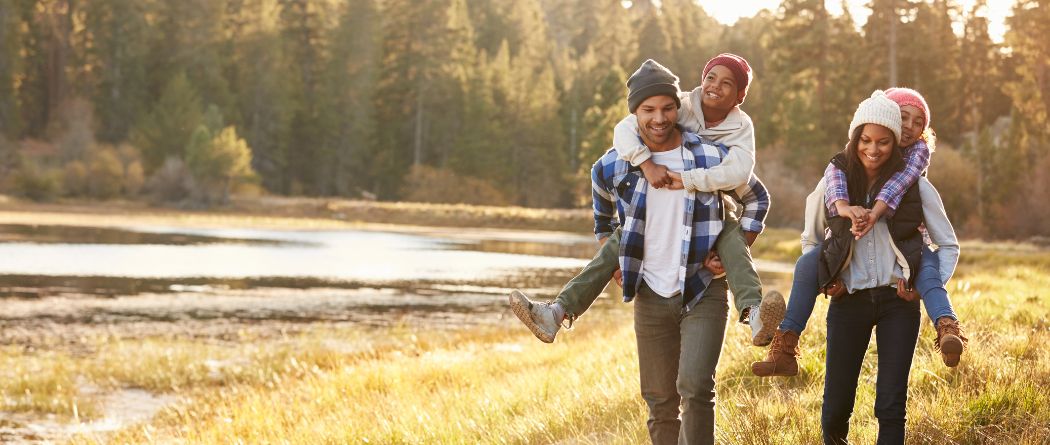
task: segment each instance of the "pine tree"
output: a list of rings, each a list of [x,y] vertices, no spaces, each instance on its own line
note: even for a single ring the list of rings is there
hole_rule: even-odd
[[[1005,43],[1012,51],[1012,56],[1018,60],[1015,64],[1016,80],[1007,81],[1005,91],[1012,100],[1014,108],[1012,115],[1020,122],[1026,144],[1031,151],[1025,158],[1026,165],[1033,165],[1036,157],[1046,155],[1050,150],[1047,145],[1050,141],[1050,73],[1050,45],[1047,38],[1050,33],[1050,0],[1021,0],[1014,6],[1013,15],[1007,19],[1009,29],[1005,36]],[[1017,148],[1025,151],[1025,146]]]
[[[64,96],[66,51],[64,37],[67,21],[62,19],[65,3],[44,4],[42,0],[18,0],[20,21],[19,33],[22,58],[22,71],[23,79],[19,84],[18,92],[24,135],[43,137],[52,113]],[[50,20],[54,20],[55,26],[50,26]]]
[[[143,3],[135,0],[112,0],[85,4],[86,26],[92,42],[87,55],[91,70],[93,88],[92,97],[99,125],[98,138],[107,142],[117,142],[125,139],[134,121],[146,111],[149,95],[146,68],[149,26],[146,20]]]
[[[680,77],[683,89],[691,89],[700,84],[702,71],[707,60],[721,52],[731,52],[739,54],[750,60],[750,56],[757,55],[757,51],[746,51],[743,47],[735,45],[719,45],[726,32],[742,24],[738,23],[732,27],[723,26],[705,12],[699,4],[691,0],[663,0],[661,6],[666,33],[670,42],[671,53],[666,66]],[[749,41],[754,41],[757,47],[761,30],[749,29],[759,33],[746,36]]]
[[[179,1],[161,1],[148,3],[151,7],[146,13],[155,16],[154,30],[151,34],[148,66],[150,89],[157,98],[173,76],[182,72],[197,90],[200,97],[204,102],[218,105],[224,114],[233,114],[233,99],[224,71],[221,55],[223,28],[224,2],[209,0],[183,0]]]
[[[224,22],[229,35],[222,47],[223,58],[226,63],[223,74],[235,92],[235,110],[222,113],[229,124],[235,124],[253,151],[252,166],[260,175],[263,187],[272,192],[286,194],[291,191],[292,177],[288,168],[288,161],[293,155],[291,148],[292,113],[294,109],[292,72],[294,67],[287,65],[282,50],[275,50],[284,44],[278,29],[275,4],[272,0],[229,0],[226,5]]]
[[[637,66],[648,59],[653,59],[666,66],[673,71],[676,67],[671,58],[672,50],[671,41],[667,34],[665,20],[666,15],[660,14],[658,8],[646,8],[643,16],[639,17],[637,34],[638,42],[638,58],[634,61]]]
[[[327,12],[324,3],[302,0],[279,0],[280,25],[285,63],[290,69],[292,117],[290,140],[294,155],[289,157],[288,169],[296,184],[306,193],[311,195],[330,194],[332,190],[330,181],[334,174],[329,167],[333,165],[332,147],[327,144],[332,140],[335,124],[330,97],[322,92],[324,68],[327,63],[327,48],[326,31],[322,18]]]
[[[903,47],[902,43],[905,38],[902,28],[902,16],[907,15],[911,5],[908,0],[872,0],[871,7],[872,12],[863,27],[863,31],[868,58],[866,65],[853,67],[860,70],[870,66],[869,80],[866,86],[866,90],[885,89],[889,85],[897,85],[900,81],[900,53]]]
[[[905,86],[918,90],[925,98],[930,108],[931,117],[935,119],[939,138],[946,141],[958,141],[961,128],[959,125],[961,97],[958,93],[963,74],[958,63],[960,44],[952,29],[952,20],[953,8],[944,0],[935,0],[931,3],[920,3],[916,5],[917,12],[914,20],[904,25],[902,35],[909,41],[925,42],[923,45],[901,45],[899,56],[901,69],[899,83],[884,87]]]
[[[334,115],[338,117],[337,127],[327,143],[334,151],[331,185],[336,194],[347,195],[356,189],[364,190],[370,188],[367,176],[371,171],[371,154],[377,148],[374,144],[375,113],[372,105],[373,93],[377,80],[379,60],[378,15],[377,6],[373,0],[354,0],[345,5],[331,41],[331,58],[326,70],[324,91],[332,94],[334,102]]]
[[[184,73],[178,73],[171,79],[150,113],[140,120],[132,131],[132,140],[135,146],[142,150],[146,172],[152,172],[161,166],[168,157],[181,158],[184,148],[202,121],[201,101],[195,90]]]
[[[775,36],[772,46],[766,83],[771,84],[772,100],[778,104],[773,123],[777,127],[779,136],[793,155],[788,158],[798,167],[816,164],[830,154],[828,148],[836,138],[833,129],[841,127],[833,124],[831,120],[842,119],[829,113],[829,76],[834,63],[830,58],[829,46],[831,19],[825,8],[823,0],[787,0],[782,3],[775,29]]]
[[[19,34],[20,2],[13,0],[0,0],[0,138],[16,138],[20,136],[21,130],[21,119],[15,79],[21,75],[22,63],[20,55],[21,43]]]

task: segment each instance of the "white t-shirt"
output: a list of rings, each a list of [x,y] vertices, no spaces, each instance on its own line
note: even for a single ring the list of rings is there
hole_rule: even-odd
[[[686,193],[684,190],[656,189],[650,183],[646,193],[646,209],[642,277],[652,290],[663,297],[670,298],[680,291],[679,278],[683,232],[683,223]],[[681,173],[684,169],[683,148],[679,147],[667,152],[652,152],[652,160],[656,163],[666,166],[669,170]]]

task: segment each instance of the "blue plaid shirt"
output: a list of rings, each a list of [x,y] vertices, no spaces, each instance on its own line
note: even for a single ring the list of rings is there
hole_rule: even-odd
[[[619,262],[623,275],[623,293],[625,303],[633,300],[641,283],[641,268],[643,259],[646,211],[646,195],[648,184],[640,169],[620,159],[614,149],[610,149],[592,167],[592,194],[596,237],[600,240],[610,236],[619,224],[623,222],[620,244]],[[687,190],[683,221],[681,263],[678,279],[681,293],[688,301],[683,310],[688,311],[700,301],[713,276],[703,265],[703,261],[714,245],[723,227],[724,212],[721,193],[691,192]],[[753,172],[748,183],[728,193],[744,206],[739,220],[744,231],[762,232],[770,203],[769,193]],[[684,159],[685,169],[710,168],[721,163],[728,149],[724,144],[705,140],[690,132],[683,132]]]

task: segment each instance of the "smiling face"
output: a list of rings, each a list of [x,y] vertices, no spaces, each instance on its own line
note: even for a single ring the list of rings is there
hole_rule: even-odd
[[[707,74],[703,80],[701,86],[703,95],[702,98],[702,103],[704,107],[723,112],[728,112],[739,103],[739,90],[734,76],[730,69],[722,65],[715,65]]]
[[[637,117],[640,134],[648,147],[652,150],[660,151],[672,148],[667,146],[675,141],[675,127],[678,117],[677,103],[673,97],[665,95],[657,95],[645,99],[634,112]]]
[[[856,150],[857,157],[867,173],[869,178],[875,178],[880,168],[890,160],[891,154],[895,147],[894,135],[888,128],[875,124],[865,124],[860,134]]]
[[[926,124],[924,116],[921,110],[915,106],[911,105],[901,105],[902,128],[900,146],[907,147],[915,143],[924,131]]]

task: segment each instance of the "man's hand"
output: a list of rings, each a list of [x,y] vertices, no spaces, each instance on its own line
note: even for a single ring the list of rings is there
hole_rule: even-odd
[[[654,187],[658,189],[669,185],[673,182],[673,178],[669,174],[670,171],[664,165],[657,164],[650,159],[648,159],[641,164],[640,166],[647,181]]]
[[[716,251],[712,250],[708,254],[703,263],[704,267],[709,271],[716,277],[725,274],[726,272],[722,263]]]
[[[920,298],[918,292],[914,289],[907,289],[907,282],[902,278],[898,278],[897,289],[897,295],[902,299],[906,301],[911,302],[916,300]]]
[[[829,285],[825,291],[834,301],[840,298],[845,295],[847,291],[842,280],[837,278]]]
[[[751,247],[757,239],[759,235],[759,232],[744,231],[743,234],[748,247]]]
[[[672,190],[680,190],[684,189],[684,183],[681,174],[673,171],[668,170],[668,175],[672,180],[670,184],[668,184],[668,188]]]
[[[623,287],[623,281],[622,270],[618,269],[613,273],[612,277],[613,279],[617,284],[618,286]]]

